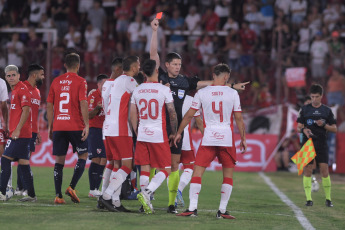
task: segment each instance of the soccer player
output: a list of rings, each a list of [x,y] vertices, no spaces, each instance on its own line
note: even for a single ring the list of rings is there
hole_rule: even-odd
[[[11,161],[17,161],[22,172],[24,185],[28,190],[28,195],[19,200],[23,202],[27,201],[30,202],[34,202],[37,200],[34,188],[33,180],[29,159],[29,144],[32,136],[31,119],[31,96],[27,87],[20,80],[20,75],[17,66],[10,65],[5,68],[5,74],[6,80],[9,84],[12,90],[10,112],[9,128],[10,134],[10,138],[7,142],[5,150],[1,159],[1,163],[2,171],[1,169],[0,196],[0,200],[4,201],[8,200],[5,194],[7,185],[11,172]]]
[[[320,172],[322,179],[322,183],[326,197],[325,203],[327,207],[333,207],[331,199],[331,182],[328,167],[328,155],[327,136],[327,132],[337,132],[336,120],[335,119],[331,109],[321,103],[323,95],[323,89],[321,85],[317,84],[313,84],[310,88],[311,103],[303,106],[300,111],[297,120],[297,128],[299,132],[303,134],[303,139],[302,144],[305,144],[309,138],[312,138],[314,144],[316,155],[315,159],[309,163],[304,169],[303,183],[307,201],[305,205],[309,207],[313,205],[311,194],[312,182],[311,178],[313,169],[313,164],[314,160],[319,164]]]
[[[189,183],[192,177],[193,170],[194,166],[195,158],[194,150],[191,137],[191,121],[185,128],[182,142],[181,157],[180,161],[183,165],[184,169],[182,175],[181,173],[175,204],[175,206],[179,205],[183,207],[184,206],[184,202],[183,198],[182,193],[184,189]],[[185,98],[182,109],[182,115],[184,116],[192,105],[193,97],[187,95]],[[194,116],[195,121],[199,129],[203,134],[203,122],[200,117],[200,113],[201,112],[197,111]]]
[[[131,122],[137,136],[137,140],[135,154],[135,164],[141,166],[141,171],[140,182],[141,192],[137,196],[144,209],[147,214],[153,212],[153,208],[149,198],[168,176],[171,169],[171,156],[169,144],[169,139],[173,141],[177,126],[177,119],[172,96],[169,87],[163,85],[158,82],[158,68],[155,60],[147,60],[143,66],[143,71],[147,77],[147,82],[142,84],[134,90],[131,102],[130,117]],[[171,132],[169,138],[166,131],[166,108],[168,112],[170,120]],[[150,169],[152,167],[156,168],[159,171],[152,179],[149,183]],[[139,112],[139,128],[138,125],[138,110]]]
[[[80,201],[74,190],[84,171],[86,162],[88,155],[88,150],[87,139],[89,132],[89,122],[87,96],[87,85],[86,80],[78,75],[80,64],[80,56],[75,53],[71,53],[65,56],[64,66],[68,72],[54,79],[50,88],[47,103],[48,130],[50,139],[53,141],[53,155],[56,155],[54,170],[54,180],[56,196],[54,202],[56,204],[64,204],[65,202],[62,195],[61,188],[63,176],[63,169],[68,148],[70,142],[74,152],[78,152],[78,160],[76,164],[70,186],[66,189],[65,194],[71,197],[72,202],[79,203]]]
[[[103,111],[101,91],[104,83],[108,78],[107,75],[102,74],[97,77],[97,89],[93,91],[88,95],[89,115],[89,123],[90,127],[88,139],[89,158],[91,162],[89,169],[89,177],[90,191],[88,195],[90,197],[98,197],[102,195],[99,189],[100,184],[102,180],[103,171],[105,167],[106,161],[106,156],[102,133],[102,129],[105,116]]]
[[[110,159],[109,154],[114,161],[114,166],[108,187],[102,191],[103,195],[99,197],[98,206],[103,206],[110,211],[114,212],[119,211],[127,212],[130,211],[123,207],[119,198],[121,190],[120,189],[122,184],[132,169],[133,149],[132,131],[128,121],[129,111],[129,105],[131,94],[138,84],[133,77],[138,74],[140,67],[139,57],[133,56],[129,56],[124,59],[122,65],[124,73],[113,81],[107,81],[104,85],[102,90],[103,106],[105,114],[105,120],[103,124],[103,134],[105,137],[107,159]]]
[[[191,107],[184,117],[179,128],[174,141],[176,145],[181,139],[181,135],[184,129],[198,110],[202,108],[204,121],[204,135],[196,157],[193,175],[191,180],[189,196],[190,200],[189,209],[177,216],[197,216],[197,211],[198,199],[201,188],[201,177],[210,163],[217,157],[223,168],[223,183],[221,189],[221,197],[219,209],[216,215],[217,218],[234,219],[226,210],[227,205],[230,198],[233,186],[233,173],[236,162],[236,149],[233,136],[233,128],[232,117],[233,113],[237,125],[239,129],[241,138],[240,147],[242,153],[246,151],[247,146],[246,144],[245,129],[241,112],[241,107],[238,92],[226,86],[226,84],[230,76],[230,68],[225,64],[219,64],[214,67],[213,74],[213,84],[197,92],[193,100]]]
[[[26,86],[31,96],[31,110],[32,118],[31,116],[32,124],[32,135],[29,146],[30,154],[31,157],[32,152],[35,152],[35,145],[41,144],[41,137],[39,132],[38,117],[41,98],[39,89],[43,83],[43,79],[45,78],[44,73],[44,68],[37,64],[32,64],[28,66],[28,79],[23,82]],[[15,191],[14,195],[27,195],[23,192],[27,189],[23,185],[22,181],[23,179],[22,170],[22,166],[18,165],[17,170],[17,187]]]
[[[0,78],[0,104],[2,115],[4,122],[5,123],[2,123],[2,119],[0,117],[0,157],[1,157],[4,151],[5,141],[9,131],[8,130],[8,106],[7,108],[8,93],[6,84],[4,80]]]
[[[164,84],[169,84],[173,95],[174,100],[174,104],[177,115],[178,125],[182,122],[182,108],[183,102],[185,98],[189,91],[202,88],[212,84],[212,81],[202,81],[197,77],[190,78],[184,75],[180,74],[182,59],[180,55],[176,53],[171,53],[167,54],[165,62],[166,72],[160,67],[160,58],[158,54],[157,48],[158,40],[157,36],[157,32],[159,25],[158,19],[154,19],[151,23],[152,33],[150,51],[150,59],[155,60],[159,69],[159,82],[162,82]],[[169,191],[169,200],[167,212],[170,213],[177,213],[174,206],[178,188],[179,180],[179,167],[181,152],[182,145],[182,141],[175,146],[171,146],[171,158],[172,164],[171,173],[169,177],[168,185]],[[249,82],[233,84],[231,86],[242,91]],[[171,133],[168,116],[167,117],[167,130],[169,136]]]

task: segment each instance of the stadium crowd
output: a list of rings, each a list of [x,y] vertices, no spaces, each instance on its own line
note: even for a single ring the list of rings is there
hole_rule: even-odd
[[[345,78],[343,74],[344,68],[344,54],[345,6],[343,0],[321,0],[317,1],[305,0],[216,0],[210,1],[180,0],[172,2],[163,0],[82,0],[77,1],[57,0],[0,0],[0,28],[28,28],[29,32],[1,33],[0,44],[0,68],[4,68],[9,63],[25,69],[30,63],[37,63],[47,67],[47,33],[36,33],[35,28],[57,28],[58,41],[51,51],[51,77],[55,77],[63,72],[63,55],[70,48],[76,49],[82,58],[80,73],[87,81],[90,88],[95,88],[96,76],[100,73],[107,73],[112,59],[117,56],[136,55],[145,59],[149,55],[150,21],[155,12],[164,12],[159,33],[159,52],[163,55],[172,51],[180,53],[183,59],[182,72],[189,76],[196,75],[205,80],[210,80],[213,65],[220,62],[228,63],[232,71],[232,80],[240,82],[251,80],[251,85],[241,97],[244,108],[251,109],[263,108],[281,102],[302,105],[307,92],[307,87],[313,82],[319,82],[325,89],[326,96],[324,103],[331,106],[337,104],[344,107]],[[288,88],[285,78],[285,70],[290,67],[307,67],[306,87]],[[339,122],[345,120],[345,115],[340,108]],[[276,86],[276,77],[281,78],[281,88]],[[277,99],[277,89],[282,92]],[[185,31],[181,35],[178,31]]]

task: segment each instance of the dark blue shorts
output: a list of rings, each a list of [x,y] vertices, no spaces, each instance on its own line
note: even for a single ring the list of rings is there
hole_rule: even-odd
[[[20,138],[16,140],[13,140],[11,137],[7,142],[4,153],[3,155],[12,158],[14,158],[14,161],[16,161],[20,159],[24,159],[29,160],[30,156],[29,145],[31,138]]]
[[[32,138],[30,139],[29,148],[30,152],[35,152],[35,147],[36,143],[37,133],[32,133]]]
[[[77,152],[79,156],[80,155],[85,153],[88,152],[88,146],[87,141],[81,141],[82,136],[82,131],[54,131],[53,134],[53,155],[60,156],[65,156],[67,153],[69,145],[70,142],[73,148],[73,152]]]
[[[88,152],[89,150],[88,156],[90,160],[93,158],[106,158],[105,148],[102,137],[102,130],[101,128],[97,128],[91,127],[89,130],[89,135],[87,140],[88,144]]]

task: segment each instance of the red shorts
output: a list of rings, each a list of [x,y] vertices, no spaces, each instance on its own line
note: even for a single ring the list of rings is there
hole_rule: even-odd
[[[181,153],[180,163],[185,164],[193,164],[195,162],[195,158],[194,151],[192,150],[182,150]]]
[[[147,142],[137,141],[136,145],[135,156],[135,164],[138,165],[149,165],[153,168],[162,168],[162,169],[171,167],[171,154],[169,144],[169,142],[167,141],[163,143],[153,143]]]
[[[5,145],[6,141],[5,136],[5,131],[1,129],[0,130],[0,145]]]
[[[218,157],[219,164],[220,162],[224,168],[234,168],[234,167],[236,163],[236,150],[235,146],[231,147],[215,146],[204,146],[200,145],[196,156],[195,165],[201,166],[204,167],[208,167],[213,160],[217,157]]]
[[[106,152],[107,160],[125,160],[132,159],[133,157],[133,142],[132,137],[120,136],[113,137],[111,136],[106,136],[104,141]]]

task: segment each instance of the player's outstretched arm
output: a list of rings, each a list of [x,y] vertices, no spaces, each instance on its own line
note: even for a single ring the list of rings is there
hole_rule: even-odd
[[[250,83],[249,80],[248,82],[232,84],[227,84],[227,86],[234,88],[236,90],[245,90],[245,86]],[[213,81],[199,81],[197,84],[197,89],[200,89],[213,84]]]
[[[239,130],[241,138],[240,148],[241,152],[242,153],[246,152],[247,148],[245,132],[245,126],[243,120],[242,113],[240,112],[235,112],[234,114],[235,120]]]
[[[130,121],[132,128],[136,135],[139,135],[137,134],[138,124],[138,113],[136,105],[131,103],[130,112]]]
[[[8,134],[8,127],[9,129],[8,122],[8,110],[7,103],[6,101],[2,101],[1,104],[1,109],[4,121],[4,130],[7,137]]]
[[[53,122],[53,104],[48,102],[47,103],[47,113],[48,127],[48,131],[49,139],[53,140],[52,139],[52,138]]]
[[[89,134],[89,121],[88,108],[88,104],[87,100],[82,100],[81,102],[80,100],[80,105],[82,116],[84,123],[85,127],[82,133],[82,137],[81,140],[84,141],[86,140]]]
[[[29,117],[30,113],[30,106],[24,106],[23,105],[22,110],[21,116],[16,128],[13,132],[11,137],[12,139],[16,139],[19,138],[20,133],[23,126]]]
[[[150,59],[155,60],[156,62],[156,67],[158,68],[160,65],[160,60],[158,52],[158,31],[159,23],[158,19],[153,19],[153,20],[151,23],[152,32],[150,48]]]
[[[177,142],[178,144],[181,140],[181,135],[184,129],[190,122],[197,110],[193,109],[189,109],[186,114],[185,114],[181,123],[179,127],[175,137],[174,140],[174,144],[177,148]]]

